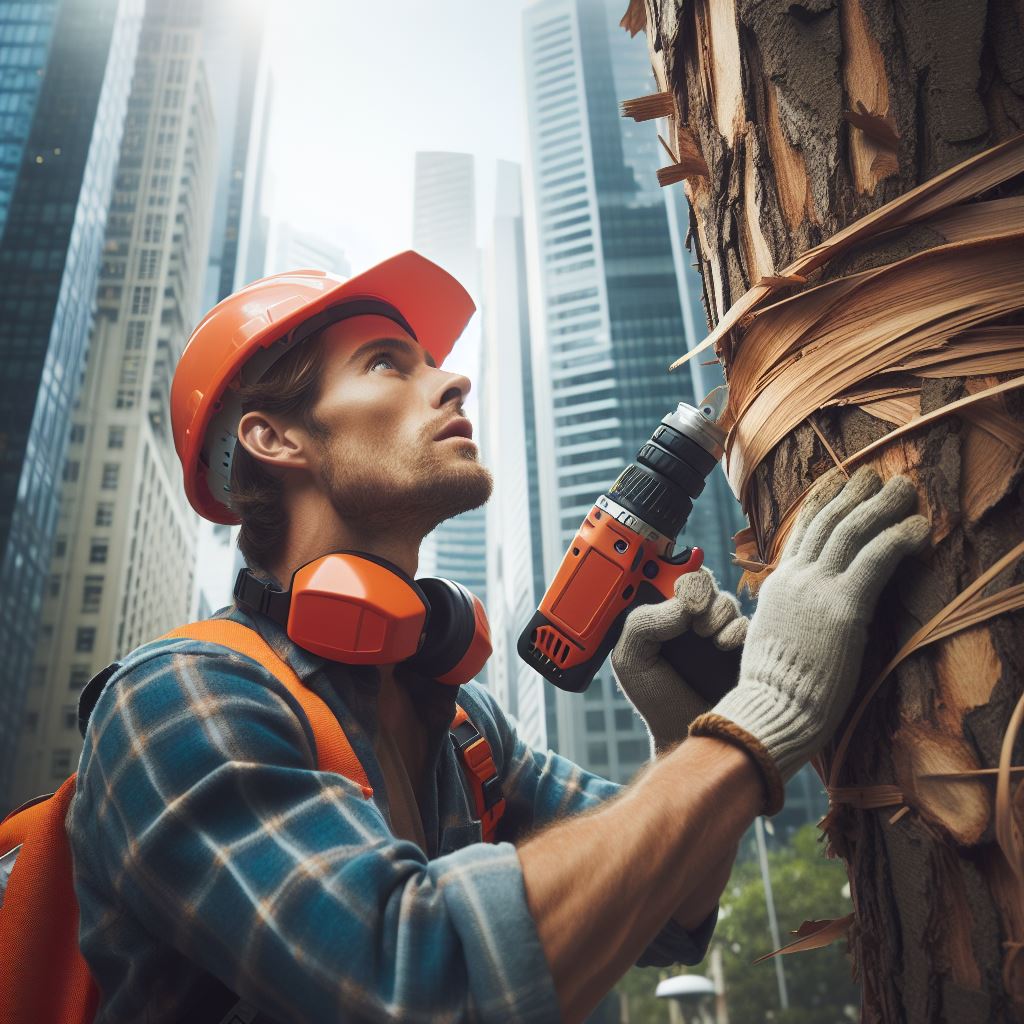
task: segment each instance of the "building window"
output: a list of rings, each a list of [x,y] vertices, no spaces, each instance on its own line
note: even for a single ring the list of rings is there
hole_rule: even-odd
[[[153,292],[153,288],[145,286],[138,286],[133,289],[131,305],[131,314],[136,315],[145,316],[150,314],[152,306]]]
[[[608,753],[606,744],[599,742],[592,742],[587,744],[587,752],[588,762],[592,765],[596,766],[608,764]]]
[[[619,730],[628,731],[633,728],[637,720],[635,713],[629,708],[618,708],[614,710],[615,729]]]
[[[67,460],[64,465],[62,477],[63,481],[71,483],[77,482],[79,473],[80,463],[76,460]]]
[[[90,666],[81,664],[76,664],[71,667],[69,678],[69,689],[78,691],[82,690],[92,676],[92,672]]]
[[[99,612],[102,599],[104,581],[104,577],[100,575],[87,575],[84,582],[81,612]]]
[[[60,574],[52,574],[49,578],[48,592],[50,597],[58,597],[60,590],[62,578]]]
[[[109,542],[107,538],[92,538],[90,546],[90,553],[89,560],[90,564],[106,564],[109,547]]]
[[[53,556],[56,558],[63,558],[66,553],[66,537],[58,537],[55,542]]]
[[[108,490],[116,490],[118,485],[119,473],[120,467],[118,463],[104,463],[103,470],[101,488]]]
[[[133,389],[120,389],[116,391],[115,408],[119,410],[130,409],[135,408],[138,392]]]
[[[110,426],[108,430],[108,438],[107,445],[108,449],[121,449],[124,447],[125,427],[121,426]]]
[[[62,748],[52,751],[51,772],[53,778],[63,779],[70,775],[72,770],[71,759],[71,750],[66,748]]]
[[[24,714],[23,723],[23,731],[26,733],[36,733],[38,726],[38,712],[33,710],[26,710]]]
[[[77,705],[70,704],[63,706],[62,712],[63,724],[65,729],[78,729],[78,714]]]
[[[627,740],[621,740],[617,743],[619,759],[623,762],[643,762],[649,759],[650,753],[649,741],[645,739],[631,739]]]
[[[113,522],[113,514],[114,506],[112,502],[99,502],[96,507],[95,526],[100,527],[111,526]]]
[[[70,443],[74,444],[83,442],[85,437],[85,425],[83,424],[77,423],[72,425],[70,433]]]
[[[92,652],[94,648],[96,631],[95,627],[78,627],[76,633],[76,644],[75,648],[76,652],[85,653]]]
[[[585,712],[585,723],[588,731],[605,731],[605,719],[603,710],[597,710],[589,710]]]

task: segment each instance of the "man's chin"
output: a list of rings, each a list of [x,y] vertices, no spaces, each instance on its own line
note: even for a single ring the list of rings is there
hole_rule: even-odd
[[[436,520],[435,525],[483,505],[489,500],[493,490],[493,479],[490,471],[472,456],[453,461],[431,478],[424,489],[423,498],[423,511]],[[416,506],[414,497],[410,505]]]

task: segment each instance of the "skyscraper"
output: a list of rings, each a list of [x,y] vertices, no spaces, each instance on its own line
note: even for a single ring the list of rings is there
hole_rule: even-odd
[[[324,269],[345,277],[351,276],[350,264],[341,246],[330,240],[308,231],[301,230],[287,223],[280,223],[275,225],[264,273],[271,274],[302,268]]]
[[[482,428],[487,439],[486,460],[495,477],[494,494],[486,507],[488,612],[494,652],[488,666],[488,682],[505,709],[518,718],[523,741],[540,750],[547,747],[545,680],[517,655],[516,646],[520,632],[533,615],[544,587],[537,471],[537,453],[524,236],[519,164],[498,162],[494,217],[483,263],[485,395],[481,405]]]
[[[187,620],[190,611],[196,546],[196,519],[181,488],[169,417],[171,375],[200,310],[205,281],[216,150],[212,104],[201,53],[201,3],[196,0],[148,0],[133,79],[100,272],[97,313],[90,339],[84,384],[72,418],[70,445],[63,475],[57,546],[50,565],[40,631],[15,776],[16,801],[55,787],[72,769],[80,749],[76,707],[80,686],[96,671],[134,647]]]
[[[0,569],[4,582],[0,610],[0,803],[7,802],[26,689],[33,683],[32,660],[57,523],[61,473],[69,438],[72,407],[79,390],[92,317],[105,228],[140,27],[142,0],[65,0],[58,4],[7,4],[0,7],[0,26],[13,45],[0,47],[0,97],[14,109],[4,120],[3,233],[0,243]],[[38,92],[29,82],[32,74],[39,78]]]
[[[420,253],[443,267],[459,280],[479,304],[479,260],[476,242],[475,195],[473,158],[466,154],[439,152],[416,153],[415,172],[413,246]],[[444,522],[426,538],[421,549],[420,574],[444,576],[463,583],[486,604],[486,512],[484,506]],[[467,412],[474,421],[478,444],[487,445],[479,430],[478,396],[482,387],[480,355],[480,314],[472,320],[446,361],[444,368],[469,375],[473,383],[473,390],[467,403]]]
[[[670,376],[665,370],[685,346],[686,332],[666,204],[656,181],[656,140],[620,119],[618,101],[653,90],[646,51],[617,27],[619,12],[601,0],[540,0],[523,13],[529,149],[531,292],[540,484],[546,578],[551,579],[570,541],[599,493],[608,487],[664,415],[680,401],[694,402],[694,385],[687,368]],[[609,778],[626,781],[648,757],[648,741],[642,725],[616,687],[606,664],[583,697],[549,690],[549,741],[564,755]],[[718,501],[718,508],[690,519],[684,542],[717,549],[734,528],[731,510]],[[716,488],[699,500],[709,510],[716,502]],[[717,564],[719,578],[728,575],[729,566]]]

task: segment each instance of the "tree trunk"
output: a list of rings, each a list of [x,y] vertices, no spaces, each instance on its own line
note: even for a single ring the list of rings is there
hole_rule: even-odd
[[[665,184],[684,178],[691,205],[691,240],[702,272],[709,323],[714,325],[748,289],[867,214],[1024,129],[1024,9],[1019,0],[797,0],[633,0],[622,24],[633,32],[644,30],[666,113],[676,169],[659,174]],[[896,786],[888,806],[872,810],[839,802],[827,821],[830,846],[848,865],[855,915],[849,942],[863,993],[863,1021],[986,1023],[1024,1018],[1024,888],[995,832],[993,775],[925,780],[922,775],[995,768],[1012,711],[1024,691],[1024,614],[1012,610],[955,632],[910,655],[886,676],[855,729],[836,784],[842,787]],[[867,458],[884,476],[904,471],[914,479],[933,530],[931,551],[902,567],[881,601],[866,655],[862,683],[865,689],[912,634],[1024,538],[1024,403],[1021,390],[1010,390],[883,443]],[[767,451],[751,474],[742,499],[752,527],[748,567],[771,561],[785,532],[786,517],[815,478],[903,422],[1019,374],[1023,368],[1019,298],[966,316],[976,344],[992,338],[1011,354],[958,377],[942,372],[865,376],[846,404],[817,406]],[[840,278],[910,258],[963,237],[930,221],[866,239],[814,268],[809,281],[774,282],[771,304]],[[716,347],[732,384],[758,324],[747,317],[720,338]],[[1021,215],[1024,177],[1012,174],[982,200],[1000,199],[1010,221]],[[1015,559],[986,594],[1024,581],[1024,560]],[[1019,232],[1004,250],[985,249],[1002,268],[1024,247]],[[875,323],[897,329],[892,294],[876,306]],[[826,779],[834,762],[834,744],[820,760]],[[956,274],[977,264],[954,251]],[[1011,764],[1024,763],[1024,743],[1016,743]],[[938,320],[958,315],[935,303]],[[1020,785],[1010,809],[1024,806]]]

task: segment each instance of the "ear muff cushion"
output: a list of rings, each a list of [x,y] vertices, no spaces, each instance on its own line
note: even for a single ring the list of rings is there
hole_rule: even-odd
[[[415,581],[428,600],[429,610],[425,642],[417,654],[407,662],[422,674],[435,679],[451,671],[465,655],[473,639],[475,630],[475,611],[471,593],[458,582],[439,578],[425,578]]]

